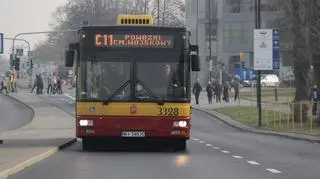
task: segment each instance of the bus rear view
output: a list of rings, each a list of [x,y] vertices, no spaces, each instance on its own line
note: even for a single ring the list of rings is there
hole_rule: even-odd
[[[118,18],[118,26],[85,26],[79,30],[79,42],[75,44],[70,44],[70,48],[66,53],[66,63],[68,67],[75,66],[75,73],[77,77],[76,114],[76,136],[82,139],[83,149],[87,150],[93,147],[97,138],[117,139],[135,139],[142,140],[149,139],[170,141],[176,150],[186,150],[186,140],[190,139],[191,86],[190,81],[191,71],[199,71],[198,47],[189,44],[189,34],[185,28],[152,26],[153,18],[147,15],[123,15]]]

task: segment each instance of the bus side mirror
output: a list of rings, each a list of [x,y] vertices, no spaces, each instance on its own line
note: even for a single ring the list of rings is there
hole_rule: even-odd
[[[73,50],[67,50],[65,53],[65,66],[68,67],[73,67],[74,58],[74,54],[75,54]]]
[[[191,61],[191,67],[192,71],[200,71],[200,67],[199,54],[199,46],[197,45],[190,45],[190,49],[191,53],[190,57]]]
[[[192,71],[200,71],[200,65],[199,56],[196,54],[192,54],[191,57],[191,65]]]

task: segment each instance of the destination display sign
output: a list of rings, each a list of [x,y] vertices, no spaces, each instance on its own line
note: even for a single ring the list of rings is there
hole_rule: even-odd
[[[173,48],[174,46],[174,36],[172,35],[160,35],[138,34],[101,34],[99,33],[94,35],[95,39],[94,43],[96,47],[104,47],[108,48],[113,47],[128,48]]]

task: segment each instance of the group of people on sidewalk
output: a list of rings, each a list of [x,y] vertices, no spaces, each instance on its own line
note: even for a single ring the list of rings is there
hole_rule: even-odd
[[[5,75],[5,74],[1,76],[0,87],[0,94],[6,94],[10,92],[14,92],[18,91],[16,89],[16,82],[17,76],[13,73],[9,73],[11,74]]]
[[[232,86],[229,82],[225,81],[223,85],[220,85],[218,81],[214,82],[209,81],[205,89],[207,96],[209,105],[210,103],[211,105],[214,99],[215,99],[217,103],[220,103],[221,101],[221,94],[223,95],[222,98],[223,101],[228,102],[230,101],[231,88],[233,87],[234,89],[234,100],[237,101],[239,96],[239,85],[237,84],[232,84]],[[199,81],[199,79],[197,79],[193,86],[193,90],[192,91],[195,96],[196,102],[196,104],[199,104],[199,97],[202,90],[203,92],[203,89]]]
[[[61,80],[55,77],[57,76],[53,75],[50,74],[48,77],[47,86],[47,94],[63,94]],[[31,91],[32,94],[35,88],[36,88],[36,95],[43,94],[44,84],[43,79],[41,75],[42,74],[37,74],[39,75],[36,75],[34,83]]]

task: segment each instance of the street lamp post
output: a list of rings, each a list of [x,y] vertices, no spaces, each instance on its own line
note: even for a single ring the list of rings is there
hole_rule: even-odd
[[[75,32],[79,30],[71,29],[70,30],[66,30],[50,31],[46,31],[34,32],[20,33],[14,36],[14,38],[12,40],[12,55],[15,61],[14,51],[15,51],[14,45],[16,39],[17,40],[18,37],[22,35],[28,35],[41,34],[52,33],[67,32]]]
[[[157,0],[157,22],[159,26],[160,24],[160,0]]]
[[[199,45],[199,21],[198,23],[199,17],[199,0],[196,0],[196,44]],[[196,79],[198,79],[198,72],[196,72]]]
[[[261,98],[261,72],[259,69],[257,72],[257,98],[258,116],[258,120],[259,118],[258,124],[260,128],[262,125],[262,115]],[[261,0],[255,0],[255,27],[256,29],[260,29],[261,27]]]
[[[209,24],[209,30],[208,28],[209,32],[209,61],[210,65],[208,65],[212,67],[213,63],[212,58],[212,42],[211,42],[212,40],[211,35],[212,37],[211,32],[212,31],[211,28],[212,30],[211,25],[211,0],[207,0],[209,1],[208,4],[208,9],[209,7],[208,11],[209,21],[208,26]],[[209,80],[211,80],[212,76],[212,68],[211,68],[209,76]]]
[[[28,41],[24,39],[17,38],[14,40],[20,41],[22,41],[26,43],[28,47],[28,51],[31,51],[31,47],[29,42]],[[3,39],[8,40],[13,40],[15,39],[13,38],[9,38],[7,37]]]

